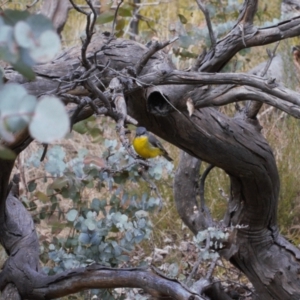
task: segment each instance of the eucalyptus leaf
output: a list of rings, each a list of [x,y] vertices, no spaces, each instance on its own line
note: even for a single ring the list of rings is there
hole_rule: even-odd
[[[132,8],[128,5],[126,8],[125,4],[123,7],[119,7],[118,14],[119,16],[126,17],[132,17]]]
[[[39,101],[37,105],[31,122],[29,127],[30,133],[34,138],[41,142],[46,143],[50,143],[62,138],[69,132],[70,125],[70,121],[67,113],[64,106],[61,101],[57,98],[52,96],[45,96]]]
[[[13,45],[17,46],[15,43],[13,36],[13,27],[5,25],[1,25],[0,36],[0,58],[8,62],[12,63],[16,62],[18,58],[18,54],[17,47],[13,47]]]
[[[15,39],[19,46],[26,48],[31,48],[35,47],[35,42],[31,28],[25,21],[20,21],[15,25],[14,29],[14,33]]]
[[[78,211],[75,209],[71,209],[66,215],[67,220],[71,222],[74,222],[78,214]]]
[[[33,180],[29,182],[28,185],[28,191],[31,192],[32,192],[36,189],[37,185],[35,181]]]
[[[36,76],[30,65],[20,58],[14,63],[11,62],[11,64],[14,68],[17,71],[21,74],[26,78],[29,80],[34,80]]]
[[[6,9],[8,10],[4,10],[1,14],[4,21],[7,25],[15,26],[14,25],[18,22],[22,20],[26,20],[30,15],[30,14],[28,11],[24,10],[25,11],[18,10]]]
[[[178,16],[180,20],[180,21],[182,24],[186,24],[188,21],[184,15],[180,14],[178,14]]]
[[[99,24],[103,24],[111,22],[114,20],[114,11],[108,11],[101,13],[97,18],[97,19],[96,23]]]
[[[90,238],[89,234],[85,233],[80,233],[79,238],[78,238],[80,243],[81,243],[85,245],[89,244],[90,242]]]
[[[69,182],[67,178],[65,177],[62,177],[55,179],[51,185],[51,188],[55,190],[59,190],[62,189],[62,188],[67,186]]]
[[[84,222],[88,229],[88,230],[93,231],[96,229],[96,222],[92,219],[86,219]]]
[[[66,169],[66,165],[64,161],[56,159],[49,159],[45,165],[45,170],[51,174],[54,175],[58,176],[62,176],[65,169]],[[69,187],[67,184],[63,186],[69,188]]]
[[[101,207],[101,203],[99,199],[98,198],[94,198],[92,201],[91,206],[90,204],[90,208],[94,210],[98,213],[100,211]]]
[[[40,191],[37,191],[35,194],[36,197],[40,200],[45,203],[48,202],[49,199],[47,195]]]
[[[44,63],[49,61],[54,58],[60,49],[61,47],[59,36],[53,31],[52,30],[48,30],[48,31],[43,32],[37,41],[37,46],[33,47],[31,47],[30,52],[31,57],[37,62],[40,63]]]
[[[25,20],[32,29],[36,37],[42,36],[41,35],[41,34],[49,30],[53,31],[54,32],[55,30],[52,23],[50,19],[41,14],[35,14],[31,15]]]

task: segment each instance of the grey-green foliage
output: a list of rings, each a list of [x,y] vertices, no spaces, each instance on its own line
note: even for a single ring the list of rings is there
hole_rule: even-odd
[[[0,134],[1,138],[8,142],[13,142],[15,138],[15,133],[19,132],[29,125],[29,131],[32,137],[43,143],[50,143],[65,136],[69,132],[70,122],[64,106],[58,98],[51,96],[46,96],[37,101],[36,97],[29,95],[24,87],[15,83],[9,83],[3,85],[0,89]]]
[[[115,34],[118,38],[119,37],[123,36],[126,30],[126,26],[128,30],[128,27],[129,21],[132,17],[132,8],[133,10],[132,5],[124,3],[118,10],[118,18],[116,19]],[[101,13],[97,18],[96,24],[101,25],[101,30],[102,32],[105,27],[109,30],[111,30],[111,25],[115,18],[115,11],[113,10],[108,10],[106,11]],[[108,23],[111,23],[108,28]]]
[[[81,150],[76,157],[67,161],[65,152],[61,146],[53,146],[46,155],[45,171],[54,176],[54,180],[47,183],[47,195],[53,204],[47,211],[41,210],[38,218],[42,219],[52,214],[54,210],[61,212],[58,195],[73,200],[73,207],[65,214],[60,215],[68,221],[65,225],[71,228],[74,233],[71,237],[60,238],[54,237],[50,245],[44,244],[42,258],[46,263],[49,259],[55,262],[55,267],[51,269],[47,267],[45,271],[49,274],[60,272],[67,269],[87,265],[94,262],[109,266],[117,267],[121,264],[131,265],[130,261],[131,253],[137,244],[149,238],[152,228],[149,213],[156,209],[160,204],[160,199],[146,192],[142,192],[136,187],[141,181],[140,166],[136,165],[123,147],[118,147],[117,140],[105,140],[106,151],[101,155],[101,167],[93,162],[86,163],[88,156],[88,150]],[[155,161],[148,171],[149,177],[154,181],[162,177],[163,172],[170,174],[174,165],[162,158]],[[82,191],[90,188],[97,188],[99,196],[87,202],[81,198]],[[34,154],[27,161],[28,166],[39,166],[40,154]],[[29,190],[36,195],[40,194],[34,182],[30,182]],[[115,299],[106,291],[101,291],[101,299]],[[28,199],[23,199],[28,206]],[[48,250],[49,256],[45,256]]]
[[[29,95],[24,87],[15,83],[10,83],[4,84],[5,71],[1,68],[0,71],[0,137],[7,142],[13,142],[15,138],[15,134],[28,126],[31,136],[41,142],[50,143],[65,136],[70,129],[69,118],[62,103],[58,98],[51,96],[45,96],[38,101],[35,96]],[[60,41],[59,37],[53,28],[51,21],[41,15],[32,15],[25,11],[5,10],[1,11],[0,22],[0,60],[4,60],[10,64],[25,77],[30,80],[35,79],[35,74],[32,68],[36,63],[41,63],[49,61],[56,55],[60,48]],[[7,148],[0,146],[0,158],[11,159],[15,157]]]
[[[229,233],[223,229],[212,227],[210,227],[200,232],[194,237],[194,241],[196,245],[200,248],[199,257],[203,260],[214,259],[218,257],[219,257],[218,253],[211,249],[219,249],[223,248],[223,243],[227,241],[229,236]],[[209,242],[208,246],[207,242]]]
[[[32,66],[36,63],[46,62],[52,59],[60,49],[60,40],[53,28],[51,21],[42,15],[31,15],[28,11],[5,10],[1,12],[0,21],[0,59],[1,59],[9,63],[24,76],[32,80],[35,78],[35,74],[32,69]]]
[[[199,26],[199,24],[193,24],[190,20],[192,19],[193,11],[197,6],[195,3],[191,5],[189,1],[183,8],[187,12],[185,15],[179,14],[178,16],[178,20],[175,26],[176,30],[179,34],[179,38],[174,47],[173,51],[176,57],[172,58],[176,61],[178,56],[181,60],[184,59],[196,58],[199,54],[199,48],[195,46],[196,52],[190,50],[190,46],[200,45],[203,47],[211,47],[211,42],[209,32],[207,26]],[[220,39],[230,31],[236,23],[237,18],[243,3],[233,0],[223,1],[213,0],[208,2],[204,5],[209,13],[214,34],[217,40]],[[265,19],[258,25],[262,27],[272,26],[280,21],[278,18],[270,17],[270,21]],[[257,15],[259,16],[268,14],[264,11],[258,10]],[[235,70],[240,70],[242,66],[237,66]]]

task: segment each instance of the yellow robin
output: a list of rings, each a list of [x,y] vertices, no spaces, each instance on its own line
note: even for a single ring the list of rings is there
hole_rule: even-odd
[[[168,161],[173,161],[173,159],[169,156],[167,152],[161,144],[156,137],[151,134],[143,127],[137,127],[136,131],[136,135],[133,141],[133,146],[138,155],[145,159],[157,157],[155,156],[161,156],[165,157]]]

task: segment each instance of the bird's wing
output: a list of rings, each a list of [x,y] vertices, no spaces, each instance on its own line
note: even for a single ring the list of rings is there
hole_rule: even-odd
[[[149,141],[151,145],[160,149],[164,152],[166,151],[160,142],[157,138],[150,134],[149,135]]]
[[[150,134],[149,135],[148,133],[149,143],[155,147],[159,148],[160,150],[161,148],[162,154],[167,160],[172,161],[174,160],[169,156],[169,154],[168,153],[158,139],[154,136]]]

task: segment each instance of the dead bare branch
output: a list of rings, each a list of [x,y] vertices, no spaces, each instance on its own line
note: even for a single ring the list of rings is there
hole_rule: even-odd
[[[115,27],[118,14],[119,9],[123,2],[123,0],[119,0],[119,2],[117,6],[115,11],[114,18],[112,26],[112,30],[111,35],[113,38],[115,31]]]
[[[258,102],[267,104],[275,107],[291,115],[296,118],[300,118],[300,108],[299,103],[293,103],[285,99],[283,100],[271,95],[262,92],[256,88],[239,86],[241,87],[232,87],[224,88],[224,93],[220,92],[215,95],[204,95],[201,99],[196,101],[195,106],[197,108],[213,106],[219,106],[240,101],[245,101],[251,99]]]
[[[174,42],[179,38],[177,37],[163,43],[160,43],[156,41],[152,43],[151,44],[149,50],[143,55],[135,66],[136,74],[139,75],[150,58],[153,54],[164,48]]]
[[[300,107],[300,94],[284,87],[276,84],[275,79],[263,79],[253,75],[229,73],[205,73],[185,72],[174,70],[173,71],[161,73],[153,73],[140,77],[140,80],[145,84],[157,85],[176,84],[198,85],[196,84],[207,85],[216,84],[220,85],[225,84],[233,84],[233,86],[217,89],[204,91],[198,88],[193,91],[189,92],[185,98],[181,99],[181,103],[171,103],[177,107],[186,109],[186,98],[191,97],[194,102],[196,108],[218,105],[219,106],[233,102],[252,99],[257,101],[264,102],[281,109],[298,118],[299,118],[298,110]],[[253,98],[245,99],[246,95],[251,96],[253,93]],[[239,86],[244,84],[244,87]],[[234,101],[234,96],[237,97]],[[259,94],[261,98],[258,97]]]
[[[212,24],[210,18],[209,12],[205,6],[202,2],[201,0],[196,0],[198,6],[203,13],[205,17],[207,26],[208,28],[210,38],[211,42],[211,47],[214,48],[216,44],[216,39],[213,31]]]
[[[26,7],[28,9],[29,9],[39,2],[39,0],[34,0],[31,4],[27,4]]]
[[[214,72],[222,70],[225,61],[228,62],[237,52],[246,47],[251,47],[265,45],[279,41],[288,38],[300,35],[300,15],[291,19],[281,22],[269,27],[261,28],[256,28],[250,23],[239,23],[222,39],[217,42],[215,49],[211,49],[203,60],[199,71]],[[233,36],[235,37],[235,43],[231,43]],[[248,21],[248,18],[244,19]],[[242,28],[239,27],[240,24]],[[236,38],[238,36],[241,38]],[[250,21],[251,17],[249,17]]]
[[[253,101],[251,101],[247,103],[245,113],[246,114],[248,118],[255,119],[259,111],[262,106],[263,102]],[[275,56],[276,51],[279,45],[279,40],[275,45],[275,46],[272,52],[268,49],[267,48],[267,52],[269,59],[263,70],[260,75],[262,77],[264,77],[268,70]]]
[[[203,300],[205,299],[182,286],[178,281],[170,279],[155,272],[149,270],[136,268],[126,269],[112,269],[95,264],[85,268],[74,269],[51,277],[44,278],[33,289],[31,295],[42,297],[45,299],[52,299],[62,297],[71,293],[75,293],[85,289],[100,288],[134,287],[143,289],[150,294],[156,297],[164,297],[164,299],[185,300],[191,299],[198,300]]]
[[[234,27],[238,26],[240,24],[251,25],[253,22],[254,17],[256,13],[258,5],[258,0],[245,0],[244,2],[235,26]]]

